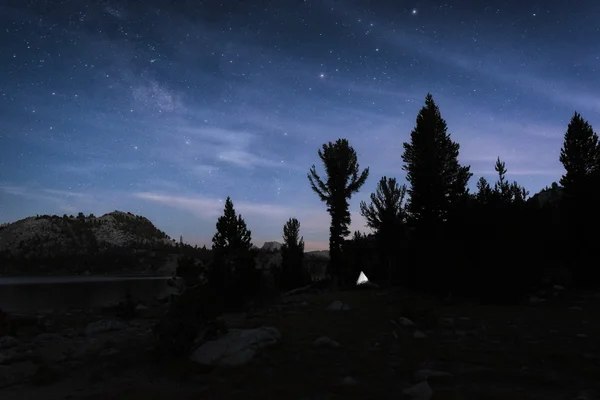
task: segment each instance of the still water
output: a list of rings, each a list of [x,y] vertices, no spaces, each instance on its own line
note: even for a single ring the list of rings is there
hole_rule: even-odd
[[[145,276],[134,277],[104,276],[55,276],[51,277],[0,277],[0,309],[9,312],[19,313],[46,312],[50,310],[58,311],[76,308],[81,309],[106,306],[123,300],[129,292],[134,300],[142,302],[150,301],[168,294],[171,290],[167,283],[169,277],[161,276],[157,277]]]

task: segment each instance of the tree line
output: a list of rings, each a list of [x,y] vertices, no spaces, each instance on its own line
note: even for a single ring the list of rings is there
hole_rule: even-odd
[[[360,169],[356,151],[345,138],[323,144],[317,153],[325,171],[323,176],[313,164],[307,175],[311,188],[325,205],[331,218],[329,241],[330,258],[326,274],[335,288],[353,285],[362,269],[371,279],[381,283],[401,285],[442,295],[454,294],[492,301],[513,301],[521,298],[553,270],[566,270],[574,286],[597,285],[596,272],[589,262],[595,254],[598,189],[600,181],[600,146],[597,135],[579,113],[574,114],[567,128],[559,158],[566,171],[560,180],[561,198],[553,202],[541,202],[538,196],[531,197],[524,187],[507,179],[507,165],[498,158],[495,164],[497,182],[489,182],[483,177],[479,178],[474,193],[467,187],[473,175],[469,166],[459,163],[460,145],[452,139],[442,115],[431,94],[427,94],[424,105],[418,113],[415,126],[398,159],[406,173],[406,184],[402,184],[394,177],[382,176],[369,202],[360,202],[360,213],[365,219],[371,234],[356,232],[349,239],[351,218],[348,200],[362,188],[369,176],[369,168]],[[230,197],[225,201],[224,214],[217,220],[210,262],[201,267],[190,257],[184,257],[180,263],[180,272],[195,283],[204,275],[215,293],[221,293],[228,306],[238,305],[265,290],[261,272],[256,269],[250,231],[241,215],[237,215]],[[272,273],[278,290],[289,290],[307,283],[311,280],[303,265],[304,243],[300,233],[300,222],[292,216],[283,227],[282,267]]]

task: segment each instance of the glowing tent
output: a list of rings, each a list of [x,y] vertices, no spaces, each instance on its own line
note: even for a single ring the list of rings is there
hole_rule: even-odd
[[[368,283],[369,283],[369,281],[365,274],[361,271],[356,283],[356,285],[362,285]]]

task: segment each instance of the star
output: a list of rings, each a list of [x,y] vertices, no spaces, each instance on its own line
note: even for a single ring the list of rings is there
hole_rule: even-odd
[[[325,76],[325,74],[324,73],[320,73],[319,77],[322,78],[326,77]]]
[[[411,13],[413,14],[411,15],[415,15],[419,12],[418,11],[415,7],[414,9],[412,9]]]

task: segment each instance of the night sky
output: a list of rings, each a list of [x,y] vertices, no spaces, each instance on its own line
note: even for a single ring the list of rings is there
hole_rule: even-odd
[[[559,179],[563,169],[557,158],[568,122],[576,110],[594,126],[600,109],[600,3],[596,1],[500,1],[462,0],[453,2],[384,0],[372,1],[311,0],[171,1],[1,0],[0,9],[0,222],[10,222],[35,214],[102,214],[116,209],[144,215],[172,237],[194,244],[209,244],[228,194],[252,231],[254,243],[261,246],[264,240],[281,240],[282,226],[289,217],[298,217],[308,249],[327,248],[329,218],[323,205],[311,190],[306,174],[313,163],[323,171],[316,153],[323,143],[345,136],[358,152],[360,166],[372,170],[363,190],[352,198],[353,229],[366,230],[357,205],[374,190],[381,175],[393,176],[404,182],[401,154],[427,93],[432,92],[453,138],[461,144],[460,162],[472,165],[471,188],[482,175],[495,182],[494,161],[498,155],[506,162],[509,175],[533,193]]]

